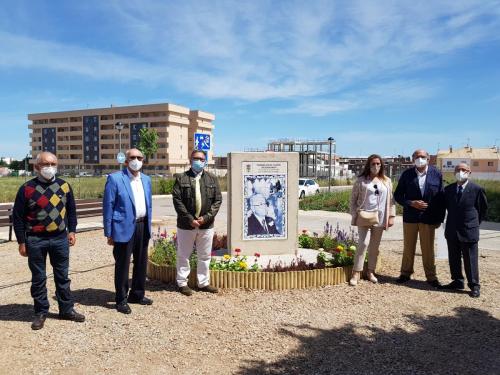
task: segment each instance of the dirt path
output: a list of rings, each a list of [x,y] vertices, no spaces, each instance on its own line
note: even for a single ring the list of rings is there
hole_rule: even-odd
[[[416,280],[405,286],[395,285],[401,254],[401,243],[397,241],[383,242],[384,265],[378,286],[363,281],[356,289],[345,285],[298,291],[271,292],[230,290],[214,295],[196,293],[191,299],[176,293],[171,285],[149,282],[148,296],[154,299],[154,306],[148,307],[132,305],[133,313],[128,316],[118,314],[113,308],[113,260],[110,248],[104,244],[102,232],[88,232],[79,235],[71,258],[72,286],[77,304],[76,308],[87,316],[86,323],[80,324],[56,320],[57,303],[51,296],[51,316],[41,331],[31,331],[32,303],[29,293],[30,275],[26,259],[19,256],[14,243],[0,245],[0,374],[34,373],[41,374],[59,373],[82,374],[110,373],[133,374],[334,374],[426,374],[498,374],[500,370],[500,285],[498,270],[500,266],[500,251],[482,251],[480,261],[482,297],[474,300],[466,294],[433,291],[424,281],[420,257],[416,258]],[[448,281],[447,262],[438,261],[438,273],[443,281]],[[54,296],[53,279],[48,280],[49,295]]]

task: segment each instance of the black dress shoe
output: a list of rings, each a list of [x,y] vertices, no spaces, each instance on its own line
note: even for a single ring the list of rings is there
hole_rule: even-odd
[[[480,289],[476,287],[471,290],[470,295],[472,298],[476,298],[480,297]]]
[[[440,288],[442,286],[440,282],[436,279],[437,280],[428,281],[426,282],[430,285],[435,288]]]
[[[127,303],[128,302],[121,302],[123,303],[116,304],[116,308],[118,312],[125,314],[130,314],[132,311]]]
[[[32,329],[34,330],[38,330],[43,328],[45,320],[46,320],[46,314],[36,314],[31,326]]]
[[[410,280],[410,276],[404,275],[400,275],[398,279],[396,281],[399,283],[405,283]]]
[[[191,296],[193,294],[193,290],[188,286],[181,286],[183,287],[179,287],[178,289],[180,293],[186,296]]]
[[[84,315],[77,312],[73,309],[70,312],[62,314],[60,312],[59,317],[59,319],[63,320],[67,320],[77,322],[83,322],[85,321],[85,317]]]
[[[153,304],[153,300],[149,298],[145,297],[143,297],[140,299],[130,298],[129,296],[128,301],[128,303],[134,304],[147,305],[151,305]]]
[[[218,288],[208,285],[207,286],[201,287],[198,288],[198,291],[202,292],[215,293],[213,294],[218,293]]]
[[[439,289],[448,290],[463,290],[464,288],[464,283],[457,280],[454,280],[448,284],[439,286]]]

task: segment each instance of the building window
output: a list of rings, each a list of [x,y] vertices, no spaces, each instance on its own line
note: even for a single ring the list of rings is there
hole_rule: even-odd
[[[493,165],[493,162],[492,161],[488,161],[488,164],[486,164],[490,167],[494,166]]]
[[[479,162],[477,161],[473,161],[473,166],[475,167],[479,166]]]
[[[447,167],[451,167],[452,166],[452,162],[451,161],[447,161],[446,164]]]

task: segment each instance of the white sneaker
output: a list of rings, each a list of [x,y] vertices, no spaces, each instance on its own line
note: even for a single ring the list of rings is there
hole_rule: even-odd
[[[358,284],[359,276],[360,278],[360,273],[358,272],[353,272],[353,274],[350,280],[349,281],[349,285],[354,286],[356,286]]]
[[[371,281],[373,283],[378,283],[378,279],[375,276],[373,272],[370,272],[368,276],[369,281]]]

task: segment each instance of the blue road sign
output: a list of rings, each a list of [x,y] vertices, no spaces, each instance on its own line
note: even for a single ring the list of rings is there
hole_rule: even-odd
[[[118,163],[122,164],[123,163],[125,162],[126,158],[125,154],[123,152],[119,152],[117,155],[117,159]]]
[[[201,150],[204,151],[209,151],[211,148],[211,138],[209,134],[198,133],[194,133],[194,145],[195,149]]]

